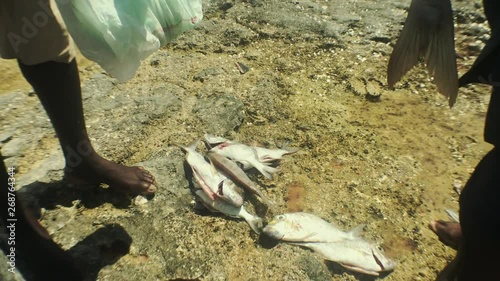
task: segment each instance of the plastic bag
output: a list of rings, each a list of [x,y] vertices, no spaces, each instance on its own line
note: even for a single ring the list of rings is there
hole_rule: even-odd
[[[81,52],[87,58],[96,62],[105,70],[120,81],[125,81],[133,77],[142,60],[157,50],[162,46],[172,41],[184,31],[194,28],[203,17],[201,0],[56,0],[58,8],[70,34]]]

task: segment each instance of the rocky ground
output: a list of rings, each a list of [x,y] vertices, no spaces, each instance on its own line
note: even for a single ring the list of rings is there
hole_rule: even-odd
[[[85,112],[89,132],[97,150],[106,157],[122,163],[143,165],[155,174],[160,187],[155,197],[148,200],[115,194],[105,188],[67,186],[60,181],[64,162],[53,130],[36,96],[20,76],[13,62],[2,61],[1,118],[0,146],[7,165],[16,167],[19,192],[40,217],[55,241],[74,255],[94,280],[371,280],[375,278],[347,271],[306,249],[284,244],[270,245],[267,240],[253,233],[245,222],[196,209],[183,153],[175,144],[187,145],[209,133],[246,143],[274,148],[286,143],[301,150],[282,161],[280,171],[272,181],[258,176],[253,177],[278,206],[276,210],[267,210],[250,196],[247,208],[268,220],[277,214],[301,210],[313,213],[338,225],[345,231],[364,223],[363,237],[381,246],[399,264],[394,271],[380,278],[387,280],[432,280],[454,255],[454,251],[443,246],[426,226],[431,219],[446,219],[445,209],[458,210],[458,193],[479,160],[490,147],[482,141],[482,132],[489,95],[489,87],[471,86],[460,90],[457,104],[451,109],[436,91],[423,67],[414,70],[392,91],[385,83],[388,58],[405,19],[409,1],[380,0],[348,1],[292,1],[268,0],[224,1],[204,1],[205,18],[201,25],[146,59],[133,80],[119,84],[93,64],[80,58]],[[479,1],[453,1],[459,72],[463,73],[470,67],[490,33]],[[249,72],[241,74],[236,66],[237,61],[251,67]],[[23,280],[2,270],[4,280]]]

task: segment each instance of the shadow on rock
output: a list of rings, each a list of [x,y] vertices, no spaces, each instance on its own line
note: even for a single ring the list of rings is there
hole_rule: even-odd
[[[85,273],[85,280],[97,280],[98,273],[103,267],[114,264],[122,257],[128,253],[132,242],[132,238],[128,234],[122,226],[115,224],[111,224],[99,229],[71,248],[68,252],[75,260],[80,271]]]
[[[97,280],[98,273],[103,267],[114,264],[122,257],[128,253],[132,242],[132,238],[128,234],[122,226],[118,225],[106,225],[93,233],[75,245],[69,251],[64,251],[51,240],[44,239],[37,235],[30,235],[35,232],[29,232],[23,228],[23,235],[16,236],[16,242],[23,241],[23,244],[16,243],[15,260],[15,266],[21,273],[24,279],[28,281],[41,281],[50,280],[57,281],[80,280],[90,281]],[[6,234],[0,231],[0,247],[5,255],[11,254],[7,244]],[[5,229],[0,223],[0,230]]]
[[[87,208],[95,208],[106,203],[110,203],[117,208],[127,208],[131,203],[131,198],[127,195],[113,190],[109,188],[104,188],[94,185],[79,185],[67,184],[60,181],[48,183],[36,182],[23,186],[18,193],[22,199],[25,206],[32,210],[37,217],[39,217],[40,208],[54,209],[59,205],[70,207],[74,205],[73,201],[80,200],[80,204]]]
[[[389,275],[392,272],[381,272],[379,276],[372,276],[357,272],[347,269],[336,263],[331,261],[325,260],[325,264],[333,275],[341,275],[346,272],[353,276],[359,281],[371,281],[379,279],[382,279]]]
[[[261,234],[259,237],[258,244],[260,244],[263,248],[267,249],[271,249],[277,246],[280,242],[264,234]]]

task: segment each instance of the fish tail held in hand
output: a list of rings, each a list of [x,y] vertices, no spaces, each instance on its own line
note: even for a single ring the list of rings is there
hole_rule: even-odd
[[[391,89],[411,68],[413,68],[422,57],[425,61],[429,74],[434,77],[434,82],[440,92],[448,98],[450,107],[455,103],[458,92],[458,77],[456,63],[456,55],[454,45],[453,16],[452,12],[450,0],[412,0],[405,24],[396,44],[389,60],[388,71],[388,84]]]

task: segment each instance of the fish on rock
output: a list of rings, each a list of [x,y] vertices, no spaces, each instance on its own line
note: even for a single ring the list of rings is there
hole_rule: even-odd
[[[278,171],[279,169],[272,167],[268,166],[260,161],[258,157],[255,149],[251,147],[244,144],[229,142],[224,142],[212,148],[210,151],[214,152],[220,155],[231,159],[237,162],[244,163],[248,163],[251,167],[255,168],[263,175],[268,179],[272,179],[272,174]]]
[[[274,239],[287,242],[335,242],[345,240],[352,240],[358,238],[363,226],[361,225],[348,232],[344,232],[334,225],[313,214],[302,212],[298,212],[294,213],[289,213],[275,216],[263,229],[264,234]]]
[[[284,155],[292,154],[298,151],[300,149],[296,148],[290,148],[274,149],[270,149],[262,147],[252,147],[255,149],[260,162],[263,163],[270,163],[281,160]]]
[[[296,213],[289,213],[275,216],[272,221],[263,228],[263,233],[272,238],[291,244],[309,248],[322,255],[326,259],[338,263],[348,269],[358,272],[371,275],[378,276],[380,272],[389,271],[395,269],[396,263],[387,257],[374,245],[358,236],[363,226],[359,226],[348,232],[344,232],[332,224],[312,214],[303,212]]]
[[[368,275],[377,276],[382,272],[391,271],[396,267],[396,263],[385,255],[378,247],[360,238],[349,240],[345,240],[327,243],[291,243],[293,244],[309,248],[323,256],[327,260],[335,262],[348,269],[357,272],[363,273]]]
[[[259,234],[261,233],[263,222],[262,218],[247,212],[243,205],[237,207],[231,204],[229,204],[225,201],[218,197],[215,197],[215,199],[210,198],[206,193],[201,190],[198,190],[194,193],[200,198],[203,205],[208,209],[213,212],[219,212],[231,217],[238,218],[243,218],[249,225],[253,231]]]
[[[196,186],[200,188],[213,200],[217,197],[237,207],[241,206],[243,203],[243,198],[242,193],[234,183],[219,173],[215,168],[215,167],[205,160],[204,156],[196,151],[196,142],[188,147],[179,146],[186,154],[186,160],[193,172],[193,179]]]
[[[252,146],[256,153],[259,160],[262,164],[269,165],[273,163],[282,159],[284,155],[292,154],[298,151],[298,148],[290,148],[285,146],[280,149],[272,149],[256,146]],[[215,146],[219,145],[223,143],[227,143],[234,144],[235,142],[228,140],[224,138],[208,134],[205,134],[204,137],[205,143],[207,143],[211,148]],[[242,165],[242,167],[245,171],[253,167],[249,162],[245,161],[237,161]]]
[[[265,204],[270,207],[273,207],[274,205],[267,197],[258,187],[254,182],[250,180],[243,170],[234,162],[227,158],[214,152],[209,152],[208,157],[215,166],[222,171],[222,173],[238,185],[255,194],[260,197]]]
[[[212,148],[222,143],[226,143],[225,142],[229,143],[233,143],[233,142],[225,138],[209,134],[204,134],[204,142],[209,146],[207,147]]]

